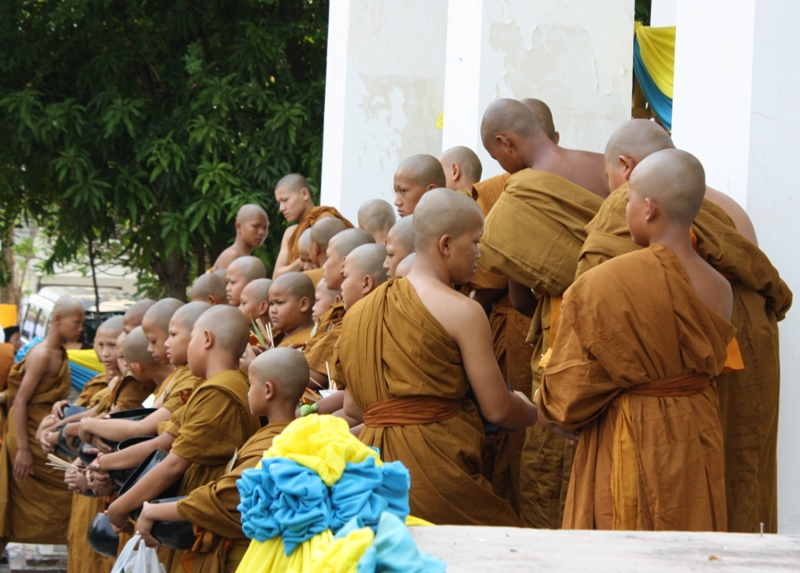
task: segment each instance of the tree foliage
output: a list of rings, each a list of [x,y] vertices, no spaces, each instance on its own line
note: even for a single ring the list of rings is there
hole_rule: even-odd
[[[5,0],[0,6],[0,125],[6,138],[0,150],[0,232],[27,216],[55,239],[50,265],[69,261],[91,240],[98,245],[116,239],[122,246],[120,259],[144,275],[152,274],[171,296],[183,297],[189,276],[202,271],[233,238],[233,218],[239,206],[250,201],[266,207],[273,225],[266,245],[259,254],[270,264],[277,252],[282,221],[271,190],[282,175],[296,170],[318,182],[320,172],[328,3],[324,0]]]

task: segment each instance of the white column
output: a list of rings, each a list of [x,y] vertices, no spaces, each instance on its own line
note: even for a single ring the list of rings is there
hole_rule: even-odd
[[[393,174],[400,162],[417,153],[439,154],[441,147],[442,130],[435,125],[443,109],[444,85],[444,60],[447,24],[447,0],[331,0],[330,7],[321,193],[323,204],[334,205],[355,223],[358,206],[368,199],[381,198],[393,202]]]
[[[673,134],[677,145],[697,155],[706,168],[709,184],[730,194],[746,208],[755,225],[761,247],[768,255],[794,293],[800,295],[800,259],[796,253],[800,241],[800,206],[796,189],[800,180],[800,109],[796,106],[800,98],[800,37],[796,33],[800,20],[800,2],[766,0],[741,0],[733,10],[727,0],[679,0],[677,35]],[[781,409],[778,450],[779,468],[779,528],[781,533],[800,533],[800,490],[797,486],[800,473],[800,376],[797,365],[800,360],[800,310],[792,309],[781,325]]]
[[[617,126],[630,117],[632,76],[633,0],[465,0],[453,1],[449,5],[443,148],[463,144],[476,150],[483,163],[485,177],[499,173],[501,168],[484,151],[480,142],[479,128],[483,112],[490,103],[500,97],[524,98],[535,97],[545,101],[553,111],[556,128],[561,133],[561,144],[566,147],[602,151],[609,136]]]
[[[650,14],[650,25],[653,27],[668,27],[675,26],[677,21],[677,8],[678,0],[652,0]]]

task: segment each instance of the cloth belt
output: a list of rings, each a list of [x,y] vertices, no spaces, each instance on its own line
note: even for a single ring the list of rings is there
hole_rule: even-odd
[[[364,410],[363,417],[364,425],[371,428],[380,428],[396,426],[419,425],[440,422],[460,414],[460,401],[456,400],[429,396],[406,396],[408,397],[393,398],[373,404]]]

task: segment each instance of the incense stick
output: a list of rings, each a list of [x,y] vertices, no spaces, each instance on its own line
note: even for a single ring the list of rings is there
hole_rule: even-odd
[[[79,471],[81,469],[74,465],[63,460],[52,454],[48,454],[47,459],[52,463],[47,465],[57,466],[66,469]]]
[[[329,385],[332,391],[336,391],[337,390],[335,381],[332,379],[328,362],[326,360],[326,368],[329,381]]]
[[[325,389],[326,388],[312,378],[309,379],[309,380],[321,389]]]

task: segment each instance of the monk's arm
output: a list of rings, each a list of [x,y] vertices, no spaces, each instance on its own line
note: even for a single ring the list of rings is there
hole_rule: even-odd
[[[14,398],[13,403],[14,414],[13,421],[17,442],[17,453],[13,462],[13,476],[18,481],[25,481],[33,472],[33,459],[29,443],[28,428],[28,405],[40,382],[46,374],[49,363],[46,350],[34,347],[30,352],[29,358],[26,362],[25,370],[21,384]]]
[[[90,469],[95,471],[106,472],[113,470],[127,469],[137,467],[149,454],[158,449],[166,451],[170,449],[175,437],[166,432],[156,438],[143,442],[113,453],[99,455],[95,461],[90,465]]]
[[[476,289],[471,292],[470,297],[482,306],[487,315],[490,313],[495,302],[499,300],[505,291],[504,289]]]
[[[118,527],[124,527],[127,522],[127,514],[141,506],[146,501],[150,501],[175,482],[182,477],[191,464],[188,460],[174,453],[170,453],[166,458],[145,475],[129,490],[110,505],[107,512],[110,523]]]
[[[346,391],[338,391],[324,398],[317,403],[319,414],[331,414],[343,408]]]
[[[510,280],[509,281],[509,295],[513,308],[527,317],[532,318],[538,304],[538,299],[530,288]]]
[[[172,522],[185,520],[178,511],[176,502],[163,503],[153,504],[145,502],[139,518],[137,521],[137,531],[145,541],[146,545],[150,547],[158,547],[160,544],[157,539],[153,537],[151,533],[152,527],[155,521]]]
[[[172,413],[169,409],[162,407],[145,418],[137,421],[96,418],[85,418],[81,420],[79,431],[80,438],[87,443],[92,441],[93,436],[119,442],[132,437],[152,435],[156,435],[158,423],[171,419]]]
[[[342,409],[348,422],[352,427],[351,421],[354,421],[359,424],[363,422],[363,412],[355,401],[347,388],[343,392],[343,407]]]
[[[288,272],[299,272],[302,268],[302,261],[299,259],[289,264],[289,259],[290,255],[288,246],[289,242],[297,228],[297,225],[292,225],[286,229],[282,239],[279,255],[276,260],[272,278],[274,279]]]
[[[319,372],[315,370],[311,369],[310,372],[310,378],[315,382],[324,388],[328,388],[329,382],[328,378],[326,373]]]

